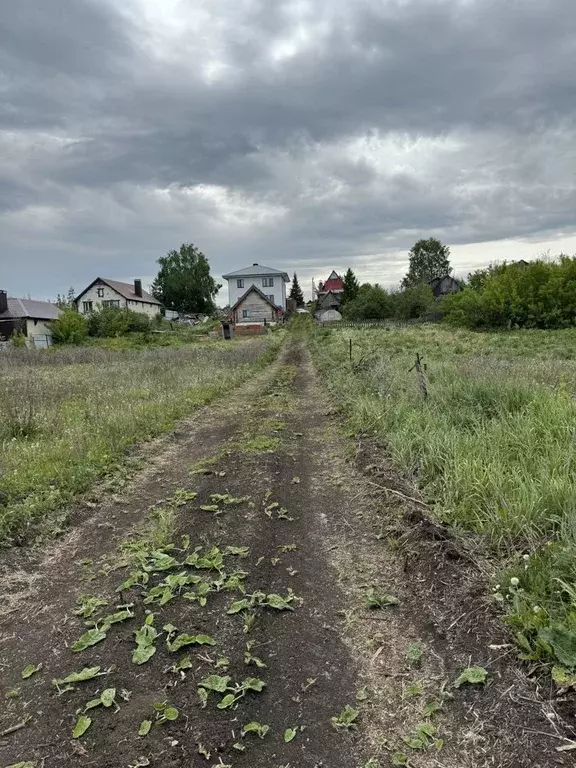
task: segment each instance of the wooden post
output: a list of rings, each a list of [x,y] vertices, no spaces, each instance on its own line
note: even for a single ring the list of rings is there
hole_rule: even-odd
[[[418,377],[419,386],[423,396],[425,400],[428,395],[427,383],[426,380],[422,364],[423,362],[423,358],[421,358],[419,353],[417,353],[415,363],[409,371],[410,372],[415,369],[417,373]]]
[[[349,344],[349,356],[351,362],[352,360],[352,348],[353,342],[352,344],[352,340],[350,337]]]

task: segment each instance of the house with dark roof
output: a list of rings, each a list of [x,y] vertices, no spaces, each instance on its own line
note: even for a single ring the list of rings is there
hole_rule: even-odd
[[[154,317],[164,308],[160,302],[142,288],[142,283],[141,279],[135,279],[133,283],[127,283],[98,277],[74,299],[79,313],[86,315],[104,308],[119,308],[128,309]]]
[[[228,281],[229,303],[232,308],[252,285],[256,286],[275,306],[286,310],[286,283],[290,282],[290,278],[286,272],[255,263],[251,266],[223,275],[224,279]]]
[[[461,281],[447,274],[443,276],[435,278],[429,281],[428,284],[431,288],[436,301],[451,293],[456,293],[462,291],[464,286]]]
[[[14,333],[21,333],[26,337],[30,345],[39,346],[49,346],[52,342],[52,335],[50,325],[52,321],[59,317],[61,311],[58,306],[49,302],[37,301],[28,299],[10,298],[5,290],[0,290],[0,341],[8,340]]]
[[[236,302],[231,309],[232,319],[237,324],[255,324],[276,323],[280,318],[282,314],[282,310],[256,285],[251,285],[248,289]]]

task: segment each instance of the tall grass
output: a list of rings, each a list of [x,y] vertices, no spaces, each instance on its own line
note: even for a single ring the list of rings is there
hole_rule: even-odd
[[[172,427],[177,419],[230,390],[273,356],[278,343],[267,338],[228,343],[209,342],[181,348],[159,348],[118,352],[104,349],[72,348],[45,351],[17,350],[0,353],[0,542],[23,538],[29,526],[42,516],[49,515],[116,465],[130,444],[147,440]]]
[[[557,580],[576,584],[576,391],[576,331],[525,331],[481,334],[429,325],[390,330],[316,330],[312,338],[313,354],[328,383],[348,413],[353,429],[374,435],[390,453],[399,470],[409,473],[443,521],[478,536],[494,559],[496,577],[504,586],[495,596],[504,603],[510,621],[519,631],[525,652],[537,658],[554,656],[554,649],[544,637],[543,628],[552,625],[574,633],[574,664],[576,668],[576,602]],[[424,400],[412,365],[417,351],[424,357],[429,396]],[[348,360],[350,338],[353,343],[353,363]]]

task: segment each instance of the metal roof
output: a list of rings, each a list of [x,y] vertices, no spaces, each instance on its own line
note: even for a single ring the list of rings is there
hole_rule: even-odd
[[[235,278],[237,277],[258,276],[277,275],[281,276],[285,282],[290,282],[290,279],[287,273],[279,270],[262,265],[256,264],[251,265],[253,266],[247,267],[221,276],[225,279]]]
[[[26,299],[8,298],[8,310],[0,314],[0,319],[25,318],[47,320],[53,320],[58,318],[61,311],[58,306],[49,302],[38,301]]]
[[[121,282],[119,281],[98,277],[77,296],[75,300],[76,302],[92,287],[99,282],[104,283],[114,290],[126,299],[133,301],[137,301],[162,306],[161,302],[144,290],[142,290],[142,296],[137,295],[134,290],[134,284]]]

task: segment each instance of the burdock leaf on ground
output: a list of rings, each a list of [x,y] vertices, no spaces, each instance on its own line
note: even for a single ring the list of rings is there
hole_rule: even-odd
[[[287,743],[291,742],[295,737],[297,734],[297,728],[287,728],[284,733],[284,742]]]
[[[72,738],[76,739],[80,738],[88,729],[91,725],[92,722],[90,718],[82,714],[78,719],[72,733]]]
[[[486,682],[488,673],[484,668],[475,666],[464,669],[454,683],[454,687],[457,688],[464,684],[483,684]]]
[[[21,675],[22,679],[27,679],[41,670],[43,665],[41,663],[37,665],[31,664],[27,665],[22,671]]]
[[[576,634],[561,626],[551,626],[541,629],[538,634],[538,637],[550,646],[556,659],[565,667],[569,669],[576,669]]]
[[[84,633],[79,639],[72,644],[71,650],[75,652],[80,652],[104,640],[107,636],[105,631],[101,629],[93,628]]]
[[[193,644],[204,645],[215,645],[216,641],[211,637],[207,635],[189,635],[185,633],[181,633],[172,642],[168,641],[167,644],[170,652],[175,652],[185,646]]]
[[[53,680],[53,685],[60,686],[72,683],[81,682],[93,679],[100,675],[101,666],[95,666],[93,667],[85,667],[80,671],[74,672],[63,678],[58,678]]]
[[[150,720],[143,720],[139,728],[138,734],[140,737],[144,737],[149,733],[152,726],[152,721]]]
[[[374,587],[367,590],[364,596],[365,607],[372,610],[380,609],[387,606],[400,604],[400,600],[395,596],[388,594],[381,594]]]
[[[198,686],[207,690],[211,690],[216,692],[223,693],[227,690],[229,683],[231,679],[230,676],[226,676],[210,675],[199,682]]]

